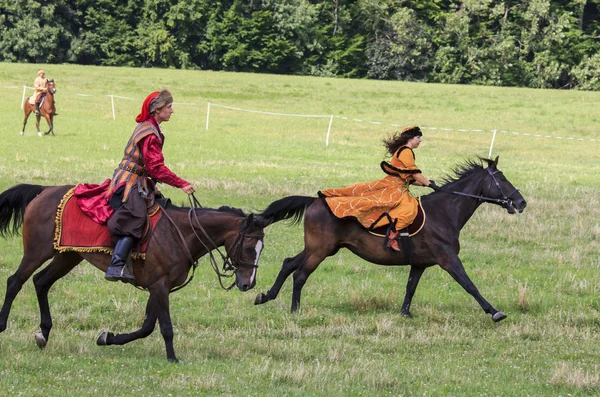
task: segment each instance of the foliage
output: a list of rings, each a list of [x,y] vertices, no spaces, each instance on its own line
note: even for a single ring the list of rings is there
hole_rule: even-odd
[[[94,65],[177,68],[346,77],[541,88],[564,88],[595,89],[594,76],[581,70],[589,70],[589,61],[600,49],[600,0],[407,0],[175,0],[97,0],[54,1],[30,0],[0,0],[0,61],[58,63],[65,62]]]

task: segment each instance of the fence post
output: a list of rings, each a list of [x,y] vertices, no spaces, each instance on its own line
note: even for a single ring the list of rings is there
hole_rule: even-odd
[[[497,131],[498,130],[493,130],[493,135],[490,147],[488,158],[491,159],[492,157],[492,152],[495,139]]]
[[[23,109],[24,105],[25,96],[26,92],[26,88],[28,87],[24,86],[23,87],[23,91],[21,105],[21,109]]]
[[[328,146],[330,133],[334,116],[335,115],[331,115],[326,138],[326,147]]]
[[[209,127],[209,121],[210,107],[211,103],[209,101],[208,104],[206,119],[206,131],[208,131]]]
[[[114,95],[112,94],[110,95],[111,101],[112,112],[113,120],[117,119],[115,117],[114,97]]]

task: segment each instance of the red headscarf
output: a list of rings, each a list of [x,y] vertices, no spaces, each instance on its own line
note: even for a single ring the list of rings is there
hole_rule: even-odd
[[[153,99],[154,99],[158,96],[159,92],[157,91],[153,92],[147,96],[142,105],[141,111],[139,115],[136,117],[135,121],[139,123],[143,122],[147,120],[151,117],[150,112],[150,105]]]

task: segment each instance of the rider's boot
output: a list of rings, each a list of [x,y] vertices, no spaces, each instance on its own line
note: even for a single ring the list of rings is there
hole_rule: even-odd
[[[398,240],[399,232],[394,230],[390,230],[388,236],[387,248],[389,248],[394,251],[400,252],[401,250]]]
[[[105,279],[109,281],[119,281],[135,283],[135,277],[128,272],[126,264],[134,243],[134,238],[127,236],[123,236],[118,241],[115,247],[109,268],[106,270]]]
[[[40,103],[38,102],[35,103],[36,106],[35,115],[40,115]]]

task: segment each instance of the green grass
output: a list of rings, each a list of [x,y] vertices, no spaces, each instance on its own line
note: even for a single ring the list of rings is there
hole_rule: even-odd
[[[284,259],[302,250],[302,228],[279,223],[268,228],[256,288],[248,293],[222,291],[205,259],[191,285],[171,296],[171,313],[175,330],[175,348],[181,364],[168,364],[158,327],[150,337],[122,347],[97,347],[94,341],[101,329],[127,333],[141,326],[147,295],[128,286],[104,282],[102,274],[85,262],[56,284],[49,295],[54,326],[47,348],[40,352],[33,339],[40,320],[33,283],[26,283],[13,305],[7,331],[0,335],[0,385],[4,395],[50,395],[219,395],[276,396],[285,395],[508,395],[598,395],[600,391],[600,196],[600,134],[597,127],[600,93],[463,86],[169,70],[44,65],[47,75],[57,82],[55,137],[37,137],[31,118],[25,136],[21,136],[21,90],[2,87],[31,85],[38,65],[0,64],[0,192],[18,183],[53,184],[97,183],[111,176],[133,127],[142,100],[149,92],[167,86],[180,103],[166,129],[165,157],[170,168],[194,184],[204,206],[230,205],[257,212],[276,199],[291,194],[315,195],[318,190],[382,177],[378,164],[384,155],[381,139],[401,128],[391,124],[449,128],[454,131],[424,129],[424,142],[416,152],[417,162],[429,178],[439,180],[463,159],[488,155],[493,129],[520,133],[498,133],[492,154],[501,156],[499,166],[526,198],[529,206],[522,215],[510,216],[498,206],[483,205],[461,233],[461,259],[483,296],[509,317],[496,325],[446,272],[436,267],[425,272],[412,304],[413,320],[399,315],[409,269],[380,267],[364,262],[345,250],[324,262],[305,284],[301,313],[290,315],[291,283],[287,281],[278,299],[263,306],[253,306],[255,294],[269,289]],[[23,252],[20,237],[4,238],[0,251],[0,296],[4,297],[6,279],[16,270]],[[270,116],[211,107],[209,132],[205,131],[207,102],[271,112],[343,116],[334,119],[328,148],[324,142],[329,120]],[[178,204],[186,199],[181,191],[164,186],[162,190]],[[117,120],[112,119],[109,93],[136,100],[115,99]],[[382,125],[356,122],[350,119],[377,121]],[[413,187],[414,195],[428,191]],[[462,133],[458,129],[487,131]]]

